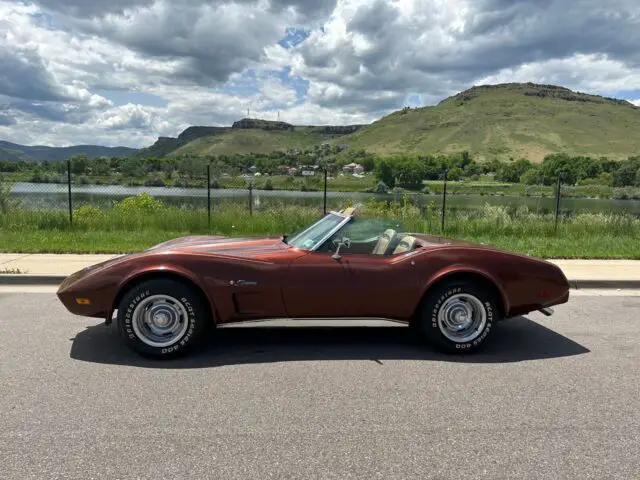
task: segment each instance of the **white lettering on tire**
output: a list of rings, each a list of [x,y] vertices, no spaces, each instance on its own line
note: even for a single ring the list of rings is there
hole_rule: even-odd
[[[494,314],[491,302],[485,301],[484,303],[487,320],[486,325],[481,335],[472,342],[462,343],[458,343],[442,338],[447,342],[453,344],[457,350],[464,350],[475,347],[482,343],[489,334],[493,325]],[[439,330],[437,318],[438,317],[438,313],[443,302],[449,297],[455,294],[462,292],[463,288],[460,287],[456,288],[450,289],[442,295],[434,304],[431,314],[431,325],[433,329]]]

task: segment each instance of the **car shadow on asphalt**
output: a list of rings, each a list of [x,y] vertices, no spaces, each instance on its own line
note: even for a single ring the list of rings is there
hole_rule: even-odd
[[[578,355],[588,353],[588,349],[564,336],[524,317],[516,317],[498,325],[485,349],[473,355],[443,354],[418,340],[405,325],[355,327],[347,326],[326,327],[308,326],[260,326],[256,324],[249,327],[216,329],[200,348],[185,357],[171,360],[155,360],[142,357],[131,351],[121,343],[115,324],[108,327],[103,324],[89,327],[77,335],[73,340],[70,356],[77,360],[97,363],[168,369],[193,368],[203,368],[242,364],[326,360],[367,360],[383,364],[387,360],[412,360],[469,363],[505,363],[547,359]]]

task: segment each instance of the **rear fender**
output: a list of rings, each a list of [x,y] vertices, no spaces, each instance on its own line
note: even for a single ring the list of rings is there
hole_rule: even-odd
[[[424,298],[429,289],[438,283],[450,277],[462,277],[465,275],[476,275],[482,277],[493,285],[499,293],[503,308],[503,313],[507,315],[511,307],[509,299],[502,285],[498,279],[485,270],[474,266],[463,264],[458,264],[449,266],[440,270],[431,277],[422,288],[421,293],[421,298]]]

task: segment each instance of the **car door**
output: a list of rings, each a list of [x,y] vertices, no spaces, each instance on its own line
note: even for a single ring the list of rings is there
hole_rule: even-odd
[[[367,254],[353,254],[345,253],[342,257],[341,262],[348,270],[349,298],[350,313],[354,316],[404,319],[410,317],[414,309],[420,294],[420,286],[413,258],[417,251],[388,256]]]
[[[309,317],[327,317],[344,316],[355,310],[351,296],[351,277],[348,269],[344,262],[332,258],[332,254],[325,252],[310,252],[294,260],[288,268],[283,283],[283,297],[287,314],[292,318]]]
[[[292,262],[287,272],[283,285],[283,298],[289,317],[363,317],[406,318],[411,314],[419,296],[419,283],[413,260],[414,252],[404,253],[396,255],[375,255],[370,253],[375,246],[365,225],[356,235],[353,229],[347,229],[328,241],[323,248],[308,253]],[[338,258],[333,258],[336,251],[336,242],[343,233],[350,236],[351,244],[340,248]]]

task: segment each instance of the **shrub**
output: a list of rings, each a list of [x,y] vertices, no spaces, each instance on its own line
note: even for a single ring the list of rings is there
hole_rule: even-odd
[[[386,185],[384,181],[378,181],[376,187],[374,188],[374,192],[377,193],[387,193],[389,189],[387,185]]]
[[[94,222],[99,221],[104,214],[104,212],[97,207],[90,205],[83,205],[73,211],[73,216],[76,221],[80,223],[90,223]]]
[[[152,196],[148,193],[142,193],[132,197],[128,197],[115,204],[114,208],[118,212],[125,215],[138,213],[142,212],[146,213],[155,212],[162,209],[164,206],[162,202]]]
[[[152,178],[145,180],[144,185],[147,186],[159,187],[163,187],[165,186],[165,182],[162,178],[158,177],[154,178]]]

